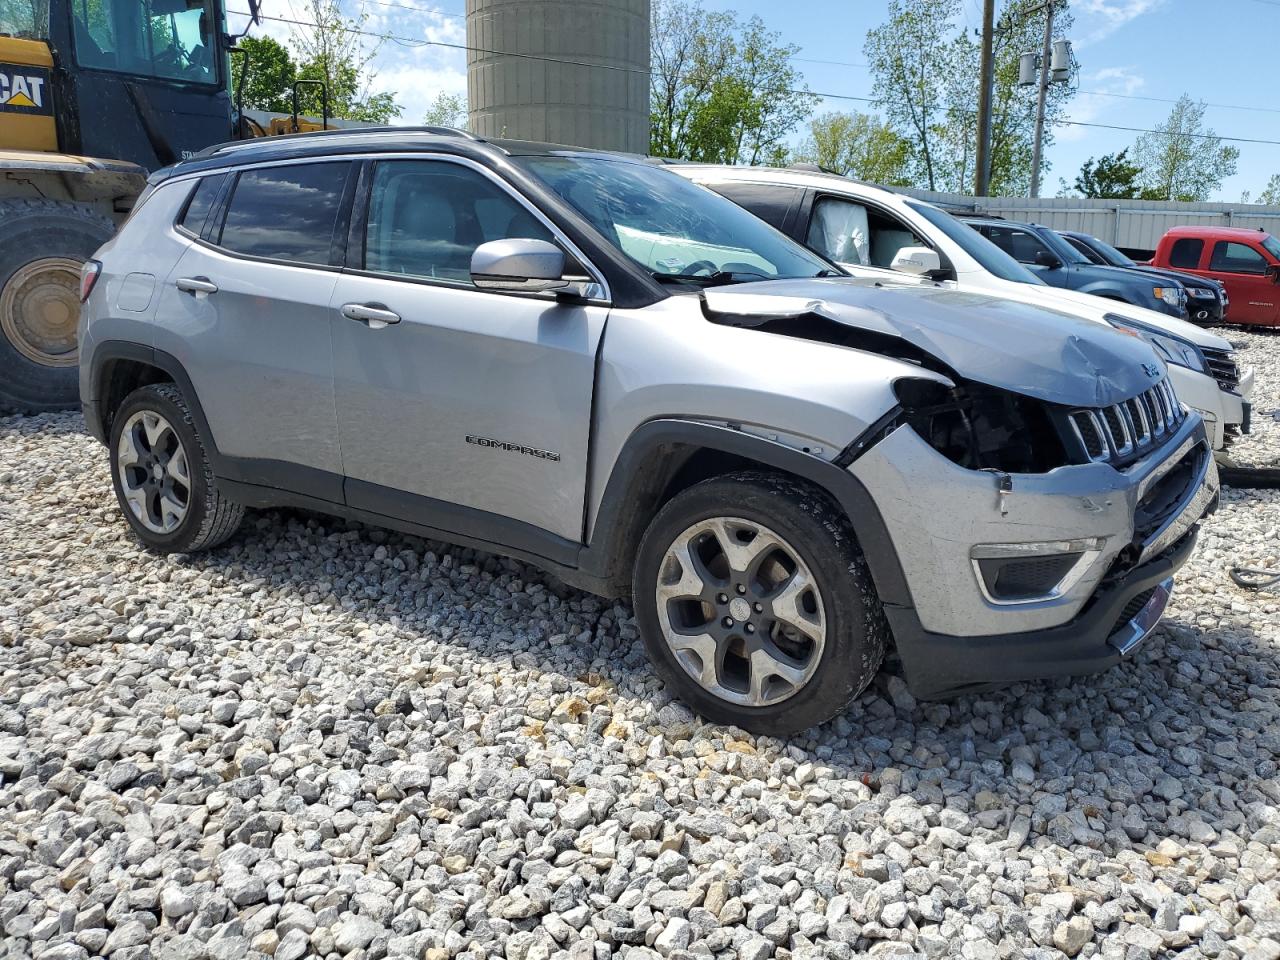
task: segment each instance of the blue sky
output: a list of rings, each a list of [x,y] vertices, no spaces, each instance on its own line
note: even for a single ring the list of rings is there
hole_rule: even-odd
[[[1219,135],[1280,141],[1280,100],[1268,78],[1273,73],[1276,39],[1280,34],[1280,0],[1071,0],[1076,23],[1070,35],[1080,67],[1079,92],[1070,105],[1069,120],[1118,126],[1149,127],[1166,117],[1172,104],[1124,97],[1174,99],[1184,92],[1211,104],[1205,120]],[[774,0],[703,0],[708,7],[761,16],[767,26],[801,48],[796,65],[814,91],[860,97],[871,94],[871,80],[861,51],[866,31],[886,19],[885,0],[806,0],[784,5]],[[465,93],[465,58],[462,50],[384,42],[376,52],[374,88],[394,91],[406,109],[401,122],[416,123],[438,91]],[[394,0],[393,4],[362,0],[370,31],[446,43],[465,43],[464,0]],[[1137,133],[1065,125],[1056,130],[1044,193],[1057,193],[1059,177],[1072,181],[1085,159],[1130,145]],[[1237,144],[1241,151],[1238,173],[1225,182],[1216,199],[1238,202],[1243,190],[1256,194],[1272,174],[1280,173],[1280,144]],[[307,20],[307,0],[263,0],[263,11],[270,16]],[[980,24],[981,0],[961,0],[967,30]],[[868,109],[867,104],[830,99],[819,110]],[[285,39],[290,29],[282,23],[266,22],[261,31]],[[343,0],[348,11],[361,10],[361,0]],[[239,0],[228,0],[230,9],[244,8]]]

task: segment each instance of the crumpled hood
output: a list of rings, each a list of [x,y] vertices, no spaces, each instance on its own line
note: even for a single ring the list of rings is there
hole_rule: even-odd
[[[1058,404],[1095,407],[1115,404],[1149,389],[1166,371],[1148,344],[1100,324],[1046,308],[1006,300],[990,294],[931,287],[885,287],[873,281],[842,278],[759,282],[707,289],[703,293],[705,309],[712,319],[745,327],[793,317],[816,316],[857,329],[898,338],[932,356],[962,377]]]

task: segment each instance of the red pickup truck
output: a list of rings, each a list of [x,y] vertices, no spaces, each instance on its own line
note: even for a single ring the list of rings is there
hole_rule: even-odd
[[[1280,326],[1280,241],[1264,231],[1241,228],[1187,226],[1172,228],[1161,238],[1151,264],[1158,267],[1180,270],[1212,278],[1223,283],[1230,302],[1229,311],[1223,310],[1229,323],[1251,325]]]

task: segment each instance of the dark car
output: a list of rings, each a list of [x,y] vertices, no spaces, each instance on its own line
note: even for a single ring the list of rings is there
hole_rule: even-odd
[[[1170,279],[1181,283],[1187,290],[1187,319],[1202,325],[1213,325],[1224,321],[1229,302],[1223,285],[1214,280],[1188,273],[1137,263],[1110,244],[1089,234],[1076,231],[1057,231],[1062,238],[1093,263],[1136,271],[1160,279]]]
[[[1186,320],[1187,289],[1177,280],[1161,281],[1120,268],[1094,264],[1049,227],[988,217],[962,217],[961,219],[1017,260],[1027,266],[1049,285],[1091,294],[1157,311]]]

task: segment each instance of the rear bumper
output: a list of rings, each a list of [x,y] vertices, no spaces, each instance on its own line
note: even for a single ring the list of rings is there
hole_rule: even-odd
[[[1162,554],[1113,581],[1103,583],[1080,615],[1061,626],[1026,633],[957,637],[926,631],[912,609],[886,607],[886,612],[894,634],[909,688],[919,698],[935,698],[1021,681],[1097,673],[1111,667],[1133,652],[1156,627],[1167,603],[1173,573],[1186,562],[1194,548],[1197,532],[1194,528]]]

